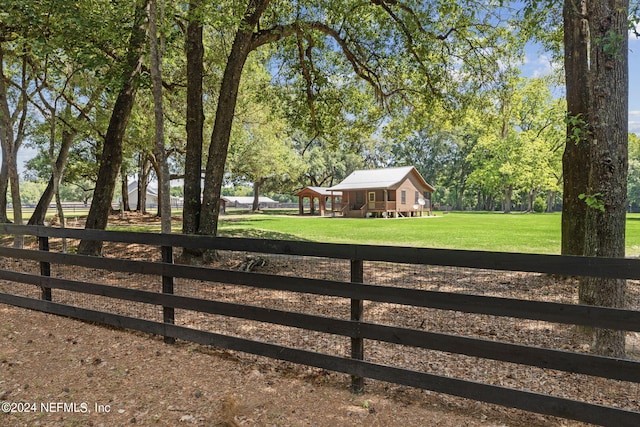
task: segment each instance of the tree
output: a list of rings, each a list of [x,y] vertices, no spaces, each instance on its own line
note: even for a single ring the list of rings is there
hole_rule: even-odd
[[[640,207],[640,138],[637,134],[631,133],[629,135],[629,164],[628,181],[627,196],[629,209],[632,211],[637,211]]]
[[[142,59],[142,49],[145,39],[145,31],[144,20],[146,16],[147,0],[137,2],[128,47],[121,78],[121,85],[113,110],[104,141],[103,150],[100,156],[100,165],[92,202],[86,222],[86,228],[93,229],[105,229],[115,188],[115,184],[122,160],[122,146],[127,124],[131,114],[137,88],[136,79],[140,71]],[[96,241],[82,240],[78,248],[78,253],[89,255],[100,255],[102,247],[102,242]]]
[[[187,84],[186,109],[186,128],[187,140],[185,149],[183,226],[182,233],[187,234],[194,234],[199,230],[201,203],[201,186],[204,114],[203,107],[203,91],[204,55],[202,13],[200,0],[191,0],[188,7],[187,26],[185,41]]]
[[[510,49],[517,49],[509,32],[492,25],[501,18],[496,11],[478,11],[474,4],[442,3],[420,3],[414,8],[394,0],[373,0],[369,2],[336,2],[332,1],[283,3],[266,0],[249,0],[237,25],[222,80],[207,161],[199,230],[201,234],[216,235],[219,210],[219,201],[241,74],[249,54],[262,46],[284,40],[298,40],[302,48],[295,50],[306,85],[306,94],[309,104],[313,106],[318,66],[314,66],[314,52],[319,51],[326,53],[321,57],[323,65],[332,70],[335,77],[332,83],[353,84],[357,80],[366,82],[380,102],[392,109],[394,102],[404,103],[413,95],[427,96],[454,101],[460,79],[449,78],[454,73],[476,83],[496,68],[495,58]],[[390,97],[393,93],[399,95],[395,101]],[[460,58],[465,66],[460,66]]]
[[[538,78],[529,79],[512,77],[506,80],[494,95],[493,108],[487,108],[484,115],[485,129],[470,156],[475,163],[475,169],[470,175],[470,182],[480,188],[484,187],[490,194],[500,190],[504,196],[504,213],[510,213],[512,206],[512,202],[519,194],[524,201],[523,210],[532,211],[535,198],[540,191],[552,188],[557,180],[559,166],[557,153],[563,142],[561,136],[562,117],[561,102],[554,101],[546,81]]]
[[[159,166],[158,180],[159,178],[158,193],[159,211],[161,218],[161,229],[162,233],[171,233],[170,177],[167,152],[165,148],[164,125],[164,117],[161,62],[162,62],[162,49],[158,44],[158,11],[156,0],[149,0],[148,12],[149,20],[150,46],[152,89],[154,104],[155,130],[155,136],[154,157]]]
[[[28,92],[29,78],[28,65],[25,56],[15,58],[11,61],[14,65],[13,73],[17,73],[17,83],[7,76],[6,64],[10,63],[5,56],[5,47],[0,39],[0,144],[2,152],[2,166],[0,170],[0,220],[8,222],[6,211],[7,202],[6,191],[10,184],[14,223],[23,225],[22,206],[20,192],[20,182],[18,171],[17,155],[26,135],[26,128],[28,120]],[[23,236],[16,236],[13,244],[17,247],[23,247]],[[14,85],[13,90],[7,87],[8,82]],[[11,112],[11,105],[16,106]]]
[[[565,36],[565,68],[567,87],[567,142],[563,161],[565,201],[563,209],[563,253],[607,257],[624,257],[628,158],[628,24],[629,0],[585,0],[578,2],[566,0],[563,9]],[[625,280],[590,278],[581,281],[579,294],[581,303],[615,307],[625,307]],[[594,334],[594,352],[620,358],[625,352],[625,332],[597,329]]]
[[[249,181],[253,183],[253,193],[254,199],[252,208],[253,212],[259,210],[259,197],[261,189],[268,180],[279,178],[282,182],[286,177],[290,180],[297,180],[301,172],[301,164],[293,150],[291,141],[287,134],[286,124],[282,119],[278,119],[275,112],[267,107],[258,108],[248,114],[244,114],[242,126],[236,127],[237,131],[232,140],[229,153],[228,170],[233,179],[243,181]]]

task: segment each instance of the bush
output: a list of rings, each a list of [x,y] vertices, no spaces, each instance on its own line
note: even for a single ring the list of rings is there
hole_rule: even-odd
[[[533,207],[534,212],[540,213],[545,212],[547,208],[547,204],[545,200],[541,197],[538,197],[534,200]]]

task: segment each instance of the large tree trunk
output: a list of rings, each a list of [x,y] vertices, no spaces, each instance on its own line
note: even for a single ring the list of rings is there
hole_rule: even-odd
[[[585,145],[588,152],[588,167],[578,163],[565,164],[564,179],[576,169],[587,169],[587,184],[582,193],[582,203],[586,212],[584,230],[578,237],[583,239],[583,256],[625,257],[626,194],[627,190],[628,145],[628,1],[611,0],[599,1],[587,1],[586,15],[589,20],[586,31],[569,33],[578,39],[567,38],[566,50],[573,53],[575,44],[582,50],[584,42],[588,41],[589,56],[581,56],[585,63],[569,64],[577,66],[579,72],[586,68],[586,80],[578,80],[583,86],[575,87],[569,84],[570,77],[575,78],[570,69],[567,70],[567,97],[586,95],[572,92],[587,90],[583,128],[587,129],[583,140],[578,141],[578,146]],[[590,278],[580,281],[580,303],[620,308],[625,306],[625,280]],[[625,351],[625,331],[597,329],[594,336],[594,353],[623,358]],[[569,24],[568,30],[572,32],[577,17],[572,16],[572,1],[565,5],[565,25]],[[582,111],[571,110],[570,122],[575,120]],[[570,137],[576,133],[570,133],[566,146],[575,144]]]
[[[201,4],[201,0],[192,0],[189,5],[189,23],[187,29],[185,46],[187,61],[187,91],[186,124],[187,139],[185,161],[183,224],[182,233],[187,234],[196,234],[199,228],[201,204],[201,180],[204,114],[203,109],[203,58],[204,54],[203,39],[203,27],[198,16]]]
[[[588,137],[590,121],[588,116],[589,94],[587,83],[588,79],[588,61],[589,35],[588,22],[583,18],[586,14],[586,0],[565,0],[563,13],[564,19],[565,72],[567,107],[567,139],[562,160],[563,168],[563,192],[561,253],[567,255],[583,255],[585,234],[587,205],[578,197],[582,194],[586,194],[588,185],[589,145]]]
[[[123,157],[122,149],[124,136],[134,102],[137,84],[135,80],[140,71],[142,59],[142,49],[145,39],[144,19],[146,15],[146,0],[137,9],[128,49],[126,65],[123,75],[123,85],[116,100],[105,138],[96,185],[92,202],[86,222],[86,229],[105,229],[110,211],[116,181]],[[78,253],[88,255],[100,255],[102,248],[102,242],[96,241],[82,240],[78,248]]]
[[[150,0],[148,12],[149,20],[150,44],[150,55],[152,86],[154,105],[155,129],[155,136],[154,155],[158,163],[158,213],[161,218],[161,233],[171,233],[170,177],[167,156],[164,139],[164,125],[162,91],[162,79],[161,68],[162,54],[161,49],[158,45],[157,5],[156,0]]]
[[[602,202],[602,210],[598,205],[588,208],[585,247],[585,255],[608,257],[625,257],[625,239],[628,156],[628,1],[610,0],[606,1],[591,1],[590,8],[591,53],[590,57],[592,101],[589,105],[592,134],[590,160],[588,194],[593,196],[598,202]],[[582,286],[590,288],[596,305],[621,308],[625,306],[625,280],[589,279]],[[595,353],[618,357],[623,357],[625,353],[625,332],[597,329],[595,333]]]
[[[220,208],[220,197],[229,142],[241,76],[244,65],[252,48],[252,35],[260,17],[270,0],[250,0],[243,18],[236,33],[235,37],[223,76],[207,162],[199,229],[199,234],[216,235]]]
[[[28,221],[28,225],[42,225],[44,222],[48,208],[55,194],[54,178],[54,174],[52,174],[45,190],[41,196],[32,215]],[[62,140],[60,149],[55,164],[57,171],[56,177],[61,177],[63,173],[68,157],[68,154],[77,132],[65,130],[62,133]]]

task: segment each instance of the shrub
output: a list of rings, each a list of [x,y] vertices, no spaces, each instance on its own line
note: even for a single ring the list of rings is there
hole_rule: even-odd
[[[534,212],[541,213],[546,211],[547,205],[546,201],[541,197],[538,197],[534,200],[533,207]]]

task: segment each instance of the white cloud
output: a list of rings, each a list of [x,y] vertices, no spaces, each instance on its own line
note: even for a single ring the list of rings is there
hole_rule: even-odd
[[[532,55],[532,54],[525,55],[523,67],[526,69],[526,75],[536,78],[550,75],[554,73],[558,68],[557,64],[554,63],[552,57],[545,53]]]

